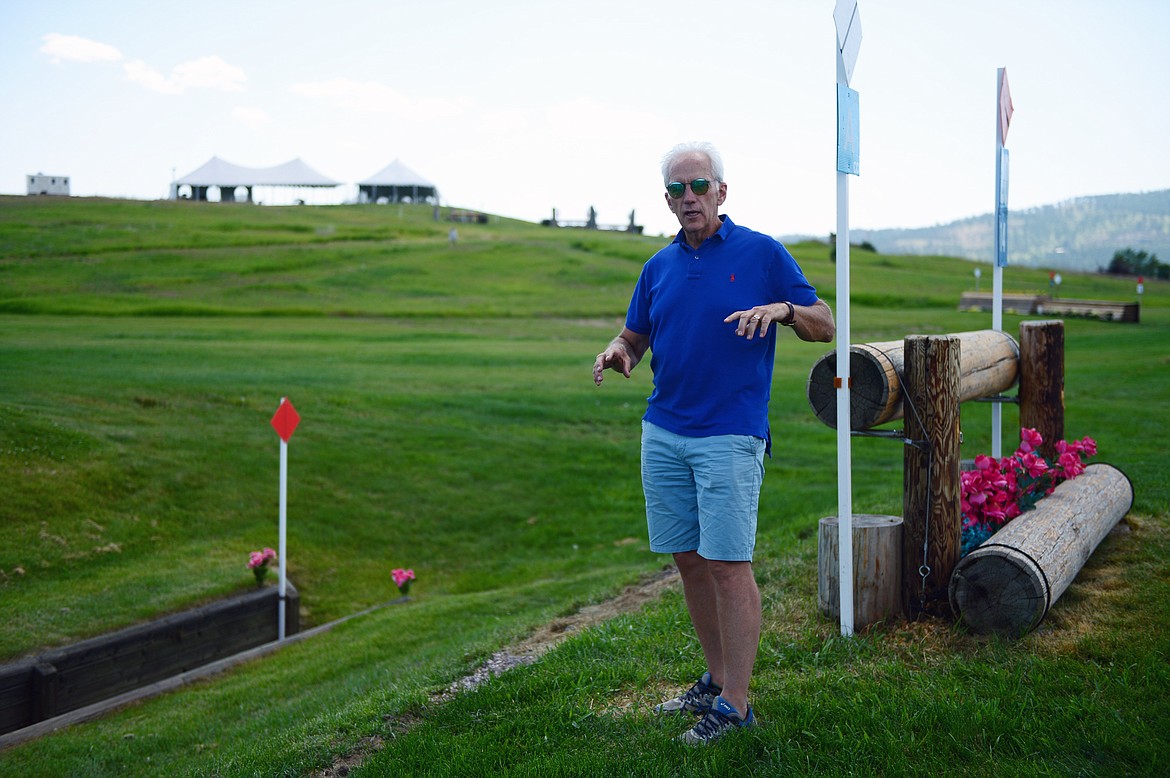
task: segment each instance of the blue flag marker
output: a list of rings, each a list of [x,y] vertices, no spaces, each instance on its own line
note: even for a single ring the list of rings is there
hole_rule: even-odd
[[[1008,234],[1007,230],[1008,214],[1008,188],[1009,154],[1008,149],[1000,147],[999,151],[998,168],[999,184],[997,188],[996,223],[996,267],[1007,267],[1008,261]]]
[[[859,175],[859,92],[839,83],[837,87],[837,114],[838,126],[837,149],[837,171],[846,174]]]

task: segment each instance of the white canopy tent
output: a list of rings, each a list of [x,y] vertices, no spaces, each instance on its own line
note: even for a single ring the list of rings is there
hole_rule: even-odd
[[[298,158],[277,166],[262,168],[252,168],[236,165],[213,156],[208,162],[188,175],[174,181],[171,186],[171,199],[179,199],[184,187],[189,188],[185,198],[200,201],[208,200],[209,191],[217,188],[220,202],[236,202],[236,190],[242,188],[246,190],[246,202],[253,202],[253,188],[258,186],[318,190],[340,186],[341,182],[335,181],[320,174]]]
[[[413,171],[396,158],[391,164],[358,184],[358,201],[375,203],[384,198],[389,202],[397,202],[408,201],[414,203],[428,202],[437,205],[439,194],[437,188],[434,184]]]

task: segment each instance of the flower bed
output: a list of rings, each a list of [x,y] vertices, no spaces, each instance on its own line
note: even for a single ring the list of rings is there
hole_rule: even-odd
[[[975,457],[975,469],[961,473],[961,509],[962,515],[961,556],[965,556],[1013,519],[1034,507],[1041,498],[1051,493],[1060,482],[1073,479],[1085,471],[1085,458],[1097,455],[1096,441],[1089,437],[1069,443],[1061,439],[1056,445],[1057,459],[1051,462],[1039,453],[1044,440],[1035,429],[1023,428],[1020,445],[1012,455],[998,459],[983,455]]]

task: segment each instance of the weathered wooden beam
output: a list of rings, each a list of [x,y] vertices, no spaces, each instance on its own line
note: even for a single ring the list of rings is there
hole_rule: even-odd
[[[1019,637],[1036,627],[1072,582],[1101,541],[1130,510],[1134,496],[1132,484],[1122,472],[1108,464],[1090,464],[1080,477],[1060,484],[1052,494],[1040,500],[1035,509],[1015,518],[957,564],[948,590],[953,609],[973,632]]]
[[[917,444],[904,447],[904,477],[902,603],[907,618],[915,618],[923,611],[944,616],[947,609],[947,586],[959,557],[961,538],[959,425],[960,339],[954,336],[910,336],[905,339],[905,401],[914,408],[905,418],[905,436]]]
[[[1056,460],[1055,443],[1064,438],[1064,322],[1060,320],[1022,322],[1020,326],[1020,374],[1019,399],[1020,427],[1035,429],[1042,437],[1041,453],[1050,460]]]
[[[904,340],[853,345],[850,349],[850,422],[852,430],[865,430],[903,417],[903,391],[900,378],[904,371]],[[963,402],[1000,393],[1009,389],[1016,383],[1019,367],[1020,348],[1009,334],[993,329],[952,334],[960,343],[960,364],[959,401]],[[817,418],[830,427],[836,427],[836,352],[830,352],[815,363],[809,375],[807,393],[810,405]]]

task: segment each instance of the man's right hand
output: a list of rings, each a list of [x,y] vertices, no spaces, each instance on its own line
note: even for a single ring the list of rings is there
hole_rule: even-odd
[[[632,370],[638,363],[648,347],[648,338],[625,328],[620,335],[613,339],[604,351],[598,355],[594,363],[593,374],[595,385],[600,386],[604,379],[604,371],[609,368],[619,372],[629,379]]]
[[[631,357],[627,348],[615,343],[611,343],[606,350],[597,356],[593,370],[594,384],[600,386],[604,379],[604,370],[608,368],[616,370],[629,379],[632,370]]]

